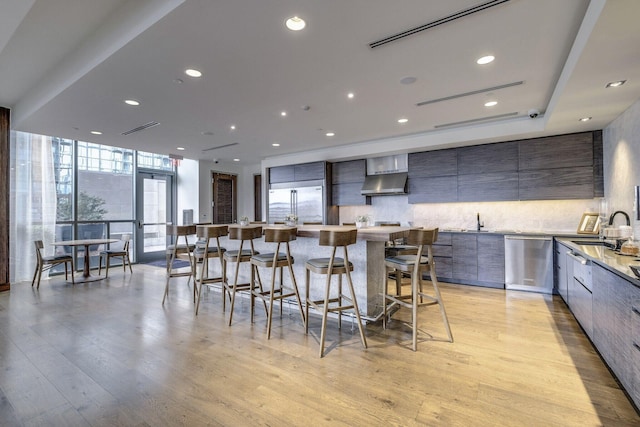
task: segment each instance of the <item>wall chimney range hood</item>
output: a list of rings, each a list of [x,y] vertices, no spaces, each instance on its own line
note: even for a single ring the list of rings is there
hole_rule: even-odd
[[[388,195],[407,194],[406,188],[408,165],[408,154],[401,154],[389,156],[367,159],[367,175],[360,193],[367,196]]]

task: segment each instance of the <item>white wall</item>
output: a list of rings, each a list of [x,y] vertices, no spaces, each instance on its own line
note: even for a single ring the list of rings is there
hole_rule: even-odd
[[[199,201],[197,195],[197,189],[199,185],[199,177],[198,173],[199,167],[198,161],[186,159],[184,159],[178,167],[177,172],[177,223],[181,225],[183,218],[183,210],[189,209],[193,209],[194,213],[194,222],[197,221],[198,210]]]
[[[212,191],[211,178],[213,172],[232,174],[238,176],[238,217],[245,215],[254,220],[254,199],[253,176],[261,172],[259,164],[253,165],[243,165],[233,162],[225,162],[215,163],[212,161],[200,161],[199,166],[198,177],[199,187],[197,191],[191,190],[198,195],[199,202],[197,212],[198,222],[210,222],[212,211],[211,205],[212,201]]]
[[[621,209],[632,216],[634,198],[633,189],[635,185],[640,185],[640,100],[637,101],[607,127],[603,132],[604,158],[604,171],[605,195],[609,205],[610,213]],[[635,238],[640,237],[639,233],[635,232]],[[617,224],[619,219],[615,218]]]

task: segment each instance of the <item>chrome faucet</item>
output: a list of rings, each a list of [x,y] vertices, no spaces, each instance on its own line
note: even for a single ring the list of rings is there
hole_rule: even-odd
[[[624,215],[626,219],[626,225],[629,226],[630,224],[630,218],[628,214],[626,212],[622,211],[617,211],[612,214],[611,215],[609,219],[608,225],[613,225],[614,219],[616,215],[620,213]]]

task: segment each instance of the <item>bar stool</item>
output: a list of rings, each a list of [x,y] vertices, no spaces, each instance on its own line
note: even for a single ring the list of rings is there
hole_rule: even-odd
[[[196,234],[196,225],[186,225],[180,226],[168,224],[166,227],[166,232],[167,236],[171,236],[174,243],[168,245],[166,249],[167,269],[167,276],[165,290],[162,302],[163,306],[168,295],[170,279],[174,277],[189,277],[187,284],[188,285],[192,275],[194,275],[194,264],[192,258],[192,252],[195,248],[195,244],[188,241],[188,237]],[[174,261],[178,259],[185,259],[189,261],[190,270],[186,272],[181,269],[173,267]],[[196,301],[196,289],[194,285],[194,296],[193,294],[194,304]],[[180,243],[181,237],[184,243]]]
[[[224,291],[230,294],[231,303],[229,321],[229,326],[231,326],[236,295],[239,292],[251,292],[255,286],[255,282],[245,283],[238,284],[239,267],[241,263],[249,263],[252,256],[260,254],[254,248],[253,240],[262,236],[262,226],[258,225],[241,227],[230,227],[228,236],[229,240],[240,240],[240,246],[238,250],[227,250],[223,256],[223,281]],[[234,261],[236,265],[233,284],[229,284],[227,277],[227,264]],[[259,275],[257,274],[258,287],[262,292],[262,286]],[[243,249],[246,241],[250,243],[250,249]],[[225,299],[223,299],[223,312],[226,307]]]
[[[438,286],[432,250],[432,244],[437,240],[438,228],[429,230],[411,229],[406,243],[419,247],[416,255],[399,255],[385,258],[385,265],[388,272],[393,271],[396,275],[405,273],[411,275],[411,295],[388,295],[386,283],[384,284],[383,317],[383,328],[385,329],[391,314],[387,314],[394,306],[411,308],[412,312],[410,327],[412,327],[412,345],[413,351],[417,351],[417,340],[418,322],[417,315],[419,307],[435,305],[439,306],[443,320],[450,342],[454,341],[444,306]],[[435,296],[429,295],[423,292],[422,283],[422,276],[423,272],[428,272],[435,292]],[[426,247],[427,256],[423,256]]]
[[[308,333],[309,325],[309,307],[312,306],[319,311],[322,305],[322,320],[320,344],[320,357],[324,356],[324,347],[328,312],[339,312],[338,323],[341,328],[341,315],[342,311],[353,309],[355,314],[363,346],[367,349],[367,344],[363,329],[350,272],[353,271],[353,265],[348,258],[348,246],[356,243],[357,229],[351,229],[342,231],[334,230],[320,230],[319,246],[332,246],[332,252],[330,258],[317,258],[306,260],[306,286],[305,333]],[[325,296],[323,300],[311,300],[310,295],[310,272],[326,275]],[[330,299],[331,277],[338,274],[338,296]],[[342,293],[342,274],[346,274],[350,297],[348,297]],[[335,257],[338,246],[343,248],[344,258]],[[349,305],[343,305],[343,300],[347,300]],[[338,305],[331,305],[337,303]]]
[[[194,276],[194,281],[199,287],[195,314],[197,315],[201,299],[201,295],[203,286],[209,286],[217,283],[221,283],[222,296],[224,301],[226,296],[222,285],[224,265],[223,264],[223,254],[227,250],[220,245],[220,237],[228,235],[228,226],[224,225],[197,225],[197,237],[198,237],[193,254],[195,264],[201,263],[200,275]],[[218,258],[220,265],[220,276],[209,276],[209,258]]]
[[[385,244],[385,258],[403,255],[416,255],[418,251],[418,247],[413,245],[406,244],[406,238],[404,237],[397,239],[393,239]],[[401,296],[402,290],[403,278],[411,276],[403,273],[397,274],[391,272],[388,277],[390,279],[395,281],[396,287],[396,294]],[[385,224],[381,224],[381,226],[400,226],[400,223],[387,223]]]
[[[290,297],[295,296],[303,323],[305,325],[305,317],[301,300],[293,268],[294,259],[290,254],[289,241],[296,240],[297,228],[266,228],[264,240],[271,243],[277,243],[275,252],[271,253],[253,255],[250,260],[252,267],[252,275],[251,282],[255,283],[255,274],[259,268],[272,268],[271,281],[269,290],[264,290],[253,288],[251,295],[251,317],[252,323],[254,316],[254,299],[258,298],[263,300],[265,304],[268,302],[267,338],[270,339],[273,314],[273,307],[274,301],[280,301],[280,314],[282,317],[282,300]],[[285,287],[283,279],[283,270],[285,266],[288,267],[290,277],[292,284],[291,288],[292,292],[285,292]],[[276,278],[277,270],[279,270],[279,283],[276,287]],[[285,253],[280,252],[280,248],[284,245]]]

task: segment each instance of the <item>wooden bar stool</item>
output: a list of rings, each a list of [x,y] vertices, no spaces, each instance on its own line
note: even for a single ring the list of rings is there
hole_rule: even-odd
[[[308,333],[309,321],[309,307],[312,306],[319,311],[322,305],[322,320],[320,344],[320,357],[324,356],[324,347],[328,312],[338,312],[339,327],[341,327],[341,312],[347,310],[354,310],[363,346],[367,349],[367,344],[363,329],[350,272],[353,271],[353,265],[348,258],[348,246],[356,242],[357,232],[356,228],[342,231],[334,230],[320,230],[319,246],[331,246],[333,249],[330,257],[309,259],[306,263],[306,286],[305,333]],[[326,275],[325,296],[323,300],[311,300],[310,295],[310,272]],[[338,275],[338,297],[330,298],[331,279],[333,275]],[[342,274],[347,276],[347,282],[350,292],[350,298],[342,293]],[[344,258],[335,257],[338,246],[343,248]],[[345,299],[349,304],[343,305]]]
[[[192,252],[195,247],[195,243],[189,243],[189,237],[196,234],[196,225],[186,225],[180,226],[167,224],[166,231],[167,236],[171,236],[174,243],[168,245],[166,249],[167,267],[167,276],[165,290],[162,302],[163,306],[168,295],[170,279],[176,277],[188,277],[187,286],[191,278],[194,274],[194,264],[192,258]],[[178,268],[174,268],[173,263],[179,259],[188,260],[190,268],[188,272]],[[196,302],[196,289],[194,285],[193,301]],[[183,243],[179,243],[182,238]]]
[[[393,271],[396,275],[405,273],[411,275],[411,295],[390,295],[387,290],[387,283],[384,284],[383,317],[383,325],[384,329],[391,317],[387,313],[395,306],[411,308],[412,313],[410,325],[412,329],[412,350],[417,351],[418,307],[436,305],[438,304],[450,342],[454,341],[444,306],[438,286],[432,251],[432,244],[437,240],[438,228],[430,230],[416,229],[410,230],[406,243],[419,247],[416,255],[400,255],[385,258],[385,265],[388,273]],[[435,296],[424,293],[422,285],[422,276],[424,272],[428,272],[435,292]],[[426,247],[426,256],[423,255]]]
[[[220,282],[223,300],[226,298],[223,284],[223,273],[224,269],[223,260],[223,254],[227,250],[220,245],[220,237],[228,235],[228,226],[224,225],[197,225],[197,237],[198,237],[193,254],[195,264],[201,263],[200,274],[194,277],[194,281],[199,287],[195,314],[197,315],[202,295],[201,295],[203,286],[209,286]],[[220,276],[209,276],[209,258],[218,258],[220,265]]]
[[[253,240],[262,237],[262,226],[258,225],[252,225],[250,226],[230,227],[228,236],[229,240],[240,240],[240,246],[238,250],[227,250],[223,256],[223,281],[224,291],[230,294],[231,303],[229,321],[229,326],[231,326],[236,296],[237,292],[251,292],[255,286],[255,282],[244,283],[238,284],[239,267],[241,263],[249,263],[252,256],[260,254],[254,248]],[[234,261],[236,264],[233,284],[229,284],[227,276],[227,264]],[[257,274],[258,287],[262,292],[262,286],[259,275]],[[248,241],[250,245],[250,249],[244,249],[244,244]],[[225,309],[225,299],[223,299],[223,312]]]
[[[290,297],[295,296],[303,323],[305,325],[305,317],[302,306],[302,303],[293,269],[294,258],[290,254],[289,242],[296,239],[297,233],[297,228],[265,228],[265,242],[277,243],[275,253],[257,254],[252,256],[250,262],[252,266],[252,283],[255,283],[255,275],[259,267],[272,269],[271,281],[269,290],[264,290],[253,288],[251,296],[252,300],[251,305],[251,318],[253,323],[254,313],[254,298],[259,298],[268,303],[267,338],[270,339],[273,314],[273,307],[274,301],[280,301],[280,314],[282,317],[282,300]],[[291,292],[285,292],[283,270],[285,266],[288,267],[290,278],[292,283]],[[279,270],[279,283],[276,287],[276,278],[277,270]],[[280,252],[281,246],[284,246],[285,252]]]

